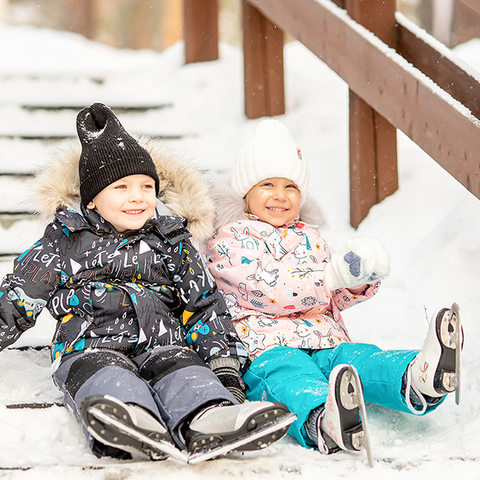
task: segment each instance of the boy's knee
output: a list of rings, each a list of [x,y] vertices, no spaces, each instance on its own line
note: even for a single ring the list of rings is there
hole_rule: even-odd
[[[102,369],[108,367],[118,367],[136,374],[136,368],[126,357],[119,353],[107,350],[97,350],[81,354],[70,366],[65,384],[67,390],[73,398],[83,384]]]
[[[155,385],[157,382],[171,373],[178,371],[178,370],[194,366],[199,367],[209,368],[193,350],[184,347],[168,346],[155,348],[147,359],[143,362],[139,369],[139,374],[144,380],[148,381],[151,386]]]

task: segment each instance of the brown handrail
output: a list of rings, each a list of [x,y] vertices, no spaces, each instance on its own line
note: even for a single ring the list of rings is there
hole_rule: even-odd
[[[285,32],[302,43],[330,67],[350,86],[351,224],[356,227],[366,215],[370,207],[395,190],[397,180],[395,135],[391,135],[392,129],[400,129],[471,192],[480,198],[480,116],[480,83],[475,74],[467,71],[455,57],[425,32],[421,35],[404,19],[392,10],[392,0],[259,0],[242,0],[244,7],[244,28],[248,35],[247,46],[244,50],[245,64],[256,67],[245,71],[245,111],[249,118],[283,113],[283,42],[278,41]],[[355,115],[362,115],[368,122],[355,122]],[[382,15],[389,20],[375,22],[373,17]],[[479,4],[480,0],[463,0],[472,6]],[[360,131],[358,124],[369,123],[368,129]]]
[[[480,13],[480,0],[461,0],[462,2],[477,12]]]

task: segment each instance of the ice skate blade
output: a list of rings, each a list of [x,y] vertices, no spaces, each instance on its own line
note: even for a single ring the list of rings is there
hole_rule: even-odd
[[[462,329],[458,304],[453,303],[450,309],[446,310],[440,322],[438,333],[439,340],[442,345],[443,352],[451,351],[448,353],[450,360],[455,365],[449,369],[447,362],[442,366],[446,369],[442,373],[438,384],[443,392],[447,394],[455,391],[455,401],[458,406],[460,399],[461,357],[462,343]]]
[[[450,318],[450,322],[456,326],[454,330],[456,337],[454,341],[456,346],[455,359],[455,402],[458,406],[460,402],[461,374],[461,355],[463,339],[461,320],[460,314],[459,307],[457,303],[453,303],[450,309],[451,314]]]
[[[240,451],[257,450],[268,447],[272,443],[282,437],[287,433],[289,425],[295,421],[297,417],[294,413],[288,413],[276,422],[261,430],[255,430],[240,438],[233,441],[208,450],[195,453],[191,453],[188,457],[188,464],[196,464],[205,461],[233,452]],[[255,441],[260,442],[254,449],[242,448]],[[275,435],[271,442],[266,442],[264,438]]]
[[[352,444],[361,447],[358,449],[365,449],[369,466],[373,469],[374,464],[368,429],[367,418],[364,399],[363,398],[363,393],[361,393],[361,381],[357,371],[352,369],[350,372],[352,377],[350,381],[357,386],[355,398],[354,400],[359,408],[363,431],[356,435],[352,436]]]
[[[436,347],[431,352],[438,356],[436,362],[433,364],[433,356],[418,368],[423,375],[419,380],[425,383],[426,390],[421,389],[422,392],[435,397],[445,395],[457,390],[457,384],[459,383],[460,363],[459,365],[461,346],[461,329],[459,313],[457,304],[453,304],[450,309],[444,308],[439,311],[430,326],[429,333],[435,331],[436,342],[438,343],[438,351]],[[428,369],[433,370],[433,378],[429,376]],[[428,336],[424,348],[428,348]],[[429,384],[433,379],[433,383],[429,386]]]
[[[179,450],[173,445],[163,440],[156,441],[129,426],[124,424],[115,418],[105,413],[100,408],[93,406],[88,408],[88,413],[93,417],[105,425],[111,425],[123,433],[132,437],[133,438],[150,446],[152,450],[186,463],[187,461],[187,455],[183,452]],[[92,428],[90,425],[86,425],[88,429],[94,436],[99,435]],[[155,456],[155,453],[151,453],[152,460]]]

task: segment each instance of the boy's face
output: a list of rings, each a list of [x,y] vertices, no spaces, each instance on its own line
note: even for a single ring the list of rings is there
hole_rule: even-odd
[[[276,227],[287,224],[299,216],[301,201],[301,196],[298,188],[295,183],[288,179],[280,177],[274,177],[263,180],[250,189],[246,196],[246,199],[249,213],[255,215],[262,221],[267,222]]]
[[[155,181],[151,177],[144,175],[138,174],[125,177],[111,184],[102,190],[86,207],[93,210],[95,207],[102,217],[113,225],[120,234],[128,230],[138,230],[154,215],[156,203],[156,198]]]

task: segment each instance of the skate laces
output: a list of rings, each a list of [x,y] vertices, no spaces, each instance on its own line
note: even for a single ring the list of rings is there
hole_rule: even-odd
[[[409,409],[412,413],[420,415],[424,413],[427,409],[427,403],[423,395],[420,390],[415,387],[412,382],[412,364],[415,359],[407,367],[406,377],[406,381],[405,398],[407,405]],[[421,410],[416,409],[411,401],[411,397],[410,392],[413,391],[421,402]]]
[[[310,412],[309,416],[305,424],[305,430],[308,436],[311,440],[317,444],[319,450],[321,454],[326,454],[330,453],[330,451],[323,436],[323,432],[321,430],[321,420],[325,414],[325,406],[321,405]]]
[[[336,452],[342,450],[326,433],[322,432],[321,427],[321,421],[325,415],[325,409],[318,415],[316,421],[317,445],[320,453],[324,454],[328,454]]]

